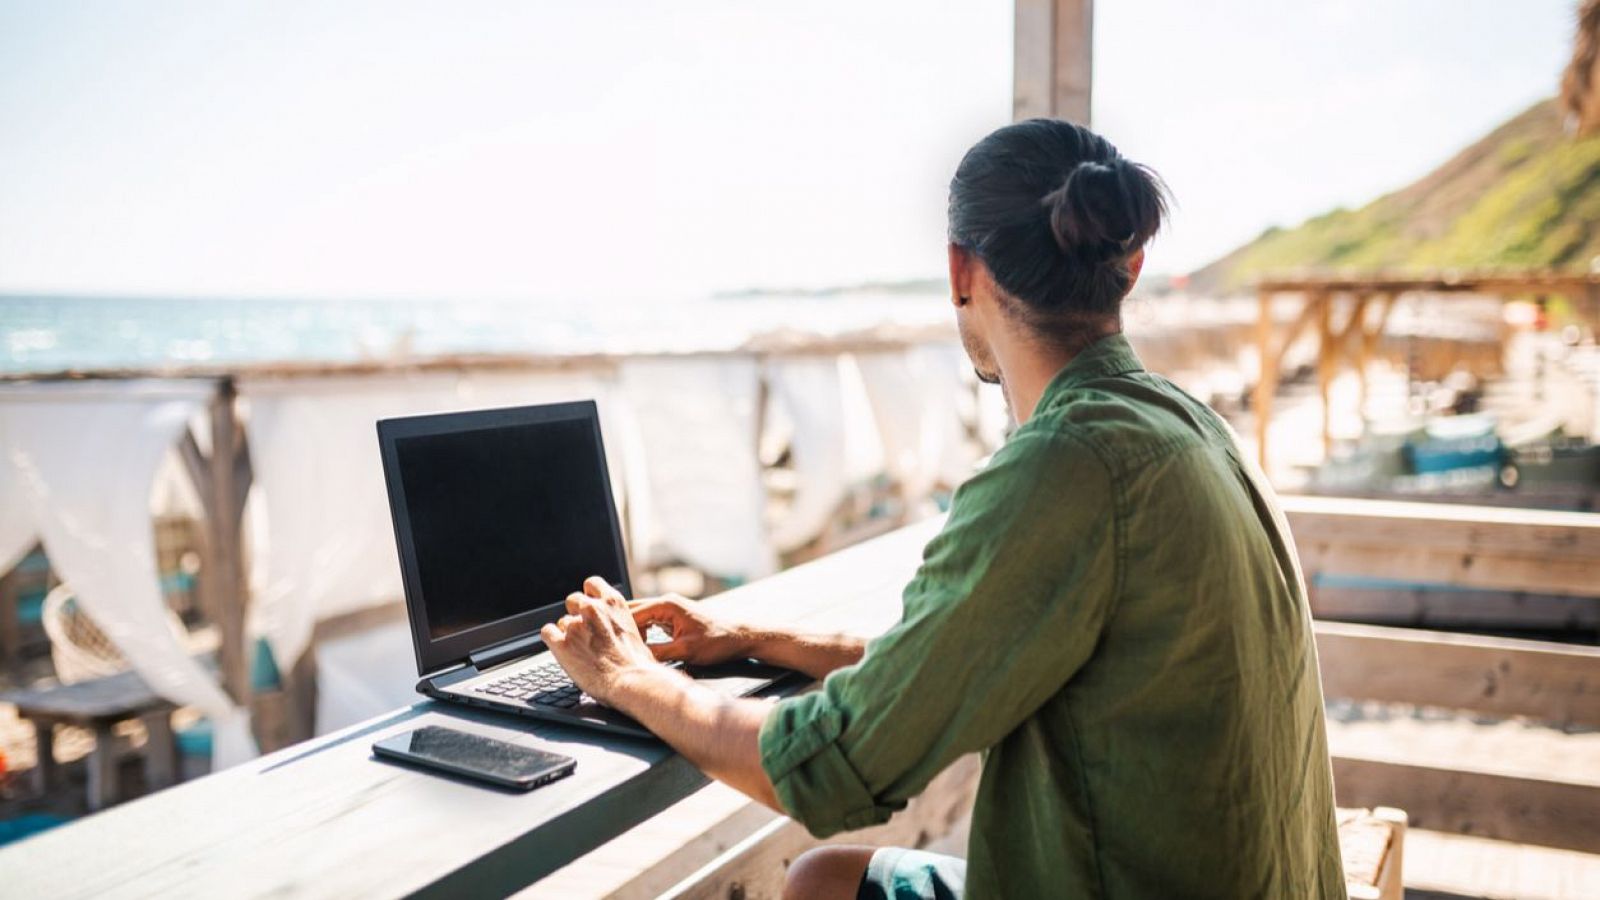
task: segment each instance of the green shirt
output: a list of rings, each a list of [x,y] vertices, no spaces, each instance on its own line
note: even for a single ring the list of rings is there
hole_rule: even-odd
[[[1123,336],[1091,344],[1054,378],[1029,421],[955,495],[947,522],[904,592],[902,621],[870,643],[861,662],[828,675],[821,690],[782,701],[766,717],[760,735],[762,762],[786,811],[818,837],[884,822],[961,754],[985,752],[968,849],[968,898],[1345,897],[1315,645],[1296,553],[1271,489],[1243,458],[1231,430],[1213,411],[1142,367]]]

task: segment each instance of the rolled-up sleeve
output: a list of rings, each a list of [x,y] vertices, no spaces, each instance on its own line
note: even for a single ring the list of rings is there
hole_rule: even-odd
[[[994,745],[1058,692],[1090,657],[1117,590],[1116,498],[1111,475],[1091,447],[1069,433],[1023,430],[996,453],[990,464],[957,491],[944,530],[926,547],[921,567],[905,590],[902,620],[869,644],[861,662],[830,674],[819,691],[780,701],[768,714],[759,733],[762,763],[785,810],[818,837],[884,822],[958,756]]]

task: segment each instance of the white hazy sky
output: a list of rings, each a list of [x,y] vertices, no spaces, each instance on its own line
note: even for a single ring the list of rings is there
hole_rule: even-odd
[[[945,183],[966,146],[1010,118],[1012,3],[899,0],[452,3],[440,2],[105,2],[0,0],[0,291],[333,297],[660,297],[760,285],[823,285],[942,273]],[[1153,250],[1152,270],[1193,269],[1275,223],[1288,225],[1336,205],[1355,205],[1418,176],[1500,121],[1554,90],[1570,39],[1574,0],[1102,0],[1096,9],[1095,125],[1127,153],[1164,173],[1179,201],[1174,223]]]

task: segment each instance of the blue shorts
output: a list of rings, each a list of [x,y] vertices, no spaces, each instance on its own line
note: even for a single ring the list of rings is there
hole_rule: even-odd
[[[963,859],[916,850],[890,847],[877,849],[873,854],[858,890],[857,900],[960,900],[964,890],[966,863]]]

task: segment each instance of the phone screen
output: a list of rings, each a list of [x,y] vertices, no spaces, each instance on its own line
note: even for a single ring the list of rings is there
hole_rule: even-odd
[[[438,726],[426,726],[377,742],[373,748],[376,753],[504,784],[532,787],[570,773],[576,763],[571,757]]]

